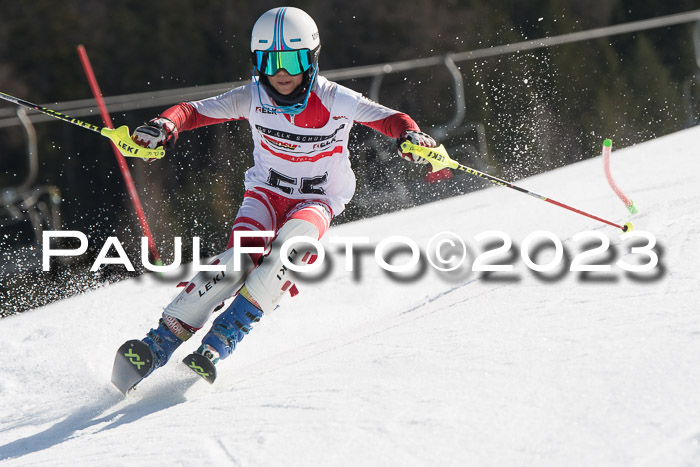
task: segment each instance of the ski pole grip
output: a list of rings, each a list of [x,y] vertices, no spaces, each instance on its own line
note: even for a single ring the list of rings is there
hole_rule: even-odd
[[[428,160],[432,166],[432,172],[436,172],[445,168],[457,169],[460,165],[458,163],[450,158],[443,144],[434,148],[430,148],[414,144],[409,141],[404,141],[401,145],[402,152],[411,153]]]
[[[101,129],[100,133],[111,140],[115,145],[121,154],[125,157],[134,157],[146,159],[159,159],[165,156],[165,150],[161,147],[155,148],[153,149],[145,148],[133,142],[128,127],[124,125],[116,129],[112,129],[105,127]]]

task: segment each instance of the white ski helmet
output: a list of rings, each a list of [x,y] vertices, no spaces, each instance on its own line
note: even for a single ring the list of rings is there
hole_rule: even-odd
[[[259,76],[258,85],[262,84],[278,106],[267,109],[279,113],[298,114],[305,108],[318,71],[318,58],[320,50],[320,40],[317,26],[312,18],[302,10],[294,7],[281,7],[269,10],[260,17],[254,25],[251,37],[251,57],[253,65]],[[302,84],[288,95],[282,95],[271,86],[267,77],[276,74],[282,68],[291,75],[304,74]]]

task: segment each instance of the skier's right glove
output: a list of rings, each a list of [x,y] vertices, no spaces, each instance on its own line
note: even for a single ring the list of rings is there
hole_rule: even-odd
[[[437,146],[437,144],[433,138],[427,134],[419,131],[406,131],[402,133],[401,137],[397,139],[397,147],[399,155],[405,160],[419,164],[427,164],[428,160],[412,153],[404,153],[401,148],[401,144],[406,141],[407,141],[420,146],[432,148]]]
[[[162,145],[165,150],[173,148],[178,136],[178,131],[176,125],[170,120],[162,117],[153,119],[147,123],[136,128],[132,136],[132,140],[140,146],[152,149]]]

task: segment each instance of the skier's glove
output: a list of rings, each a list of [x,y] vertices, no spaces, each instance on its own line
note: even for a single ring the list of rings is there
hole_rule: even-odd
[[[397,146],[399,155],[404,159],[411,162],[419,164],[427,164],[428,160],[412,153],[406,153],[402,152],[401,145],[403,142],[407,141],[420,146],[432,148],[437,146],[437,144],[433,138],[427,134],[419,131],[405,131],[397,140]]]
[[[152,149],[162,145],[165,150],[173,148],[178,136],[178,130],[174,123],[168,119],[164,118],[156,118],[143,125],[136,128],[132,136],[132,140],[140,146]]]

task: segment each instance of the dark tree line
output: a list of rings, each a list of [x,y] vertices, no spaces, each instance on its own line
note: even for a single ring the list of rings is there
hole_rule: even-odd
[[[485,125],[488,153],[474,162],[512,180],[597,155],[603,138],[612,137],[617,149],[693,125],[696,66],[691,24],[686,24],[458,64],[464,77],[467,120]],[[251,73],[249,39],[254,21],[263,12],[279,3],[270,1],[194,0],[97,2],[85,0],[36,0],[29,2],[0,1],[0,90],[41,104],[92,97],[75,49],[79,43],[86,47],[105,96],[170,89],[248,79]],[[605,0],[515,0],[375,1],[304,0],[288,3],[306,10],[318,23],[322,39],[321,71],[465,51],[688,11],[698,7],[696,0],[663,1]],[[252,161],[249,131],[245,123],[231,123],[182,134],[176,151],[153,165],[129,161],[156,238],[201,236],[208,254],[222,249],[242,195],[242,174]],[[63,228],[87,232],[98,248],[108,235],[116,235],[136,246],[140,231],[106,140],[61,122],[38,123],[40,165],[39,182],[61,188]],[[386,76],[379,96],[382,104],[410,113],[425,131],[448,120],[454,109],[450,77],[442,67]],[[393,151],[391,143],[359,127],[353,139],[353,166],[357,168],[361,197],[380,190],[387,177],[402,177],[420,186],[426,169],[401,166],[398,161],[381,164],[382,174],[372,162]],[[24,135],[19,127],[0,129],[0,187],[16,185],[26,172]],[[337,220],[348,221],[406,205],[359,202]],[[164,109],[156,108],[113,115],[115,122],[133,128]],[[474,189],[465,181],[451,189],[431,188],[436,196]],[[341,83],[367,93],[369,79]],[[101,126],[99,117],[85,119]]]

